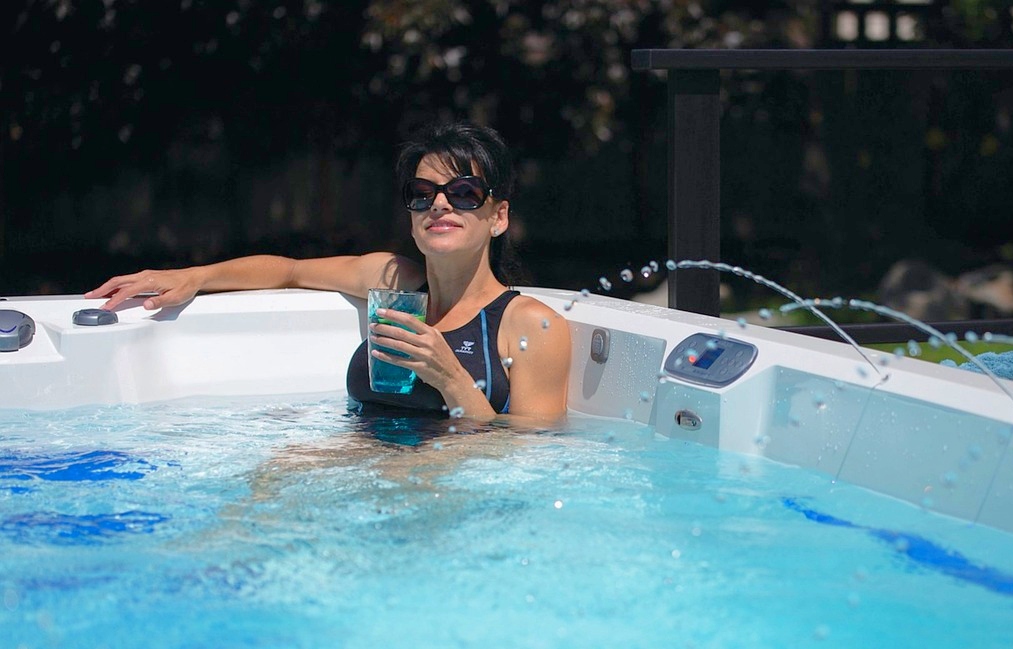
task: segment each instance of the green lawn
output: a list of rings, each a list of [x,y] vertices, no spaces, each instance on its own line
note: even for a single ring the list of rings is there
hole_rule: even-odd
[[[965,357],[945,343],[937,348],[925,343],[919,345],[920,354],[912,357],[929,362],[938,363],[945,359],[950,359],[960,365],[968,361]],[[1013,345],[979,342],[970,343],[965,341],[958,341],[958,344],[974,356],[987,352],[1001,353],[1013,350]],[[869,344],[864,346],[869,348],[893,353],[898,348],[903,349],[905,355],[912,356],[907,349],[907,344],[887,343],[889,344]]]

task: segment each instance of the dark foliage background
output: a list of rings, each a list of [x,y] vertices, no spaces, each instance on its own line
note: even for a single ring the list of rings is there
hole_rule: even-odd
[[[117,272],[206,262],[259,251],[301,256],[354,253],[383,248],[411,251],[391,169],[396,148],[421,122],[461,117],[496,126],[516,149],[523,188],[514,200],[513,234],[534,283],[565,288],[596,288],[598,279],[664,256],[666,188],[663,78],[629,69],[630,50],[643,47],[841,47],[830,26],[833,3],[810,1],[566,0],[527,3],[517,0],[221,0],[17,0],[0,5],[0,295],[82,292]],[[722,127],[722,260],[753,269],[809,295],[858,294],[872,290],[894,260],[918,256],[950,273],[1013,258],[1012,74],[1004,72],[860,72],[761,73],[745,71],[725,74]],[[913,39],[903,43],[858,42],[867,47],[1011,47],[1011,1],[965,0],[930,3]],[[618,295],[651,287],[614,281]],[[739,303],[749,299],[749,286],[734,286]]]

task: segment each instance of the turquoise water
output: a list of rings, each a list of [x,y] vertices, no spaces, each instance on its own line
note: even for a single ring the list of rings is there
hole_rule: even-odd
[[[369,420],[347,414],[344,399],[310,394],[303,398],[193,399],[147,405],[79,408],[55,413],[0,411],[0,647],[790,647],[1010,647],[1013,643],[1013,546],[1008,534],[955,521],[806,471],[668,439],[634,423],[579,418],[560,431],[514,431],[502,428],[450,432],[450,421]]]

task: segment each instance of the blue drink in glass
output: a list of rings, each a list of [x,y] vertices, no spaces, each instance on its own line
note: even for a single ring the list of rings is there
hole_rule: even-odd
[[[370,289],[368,295],[368,323],[396,324],[376,316],[376,310],[382,308],[405,312],[425,322],[428,297],[427,292],[403,291],[389,289]],[[405,356],[401,353],[382,347],[375,347],[371,339],[368,343],[368,349],[370,353],[368,357],[370,386],[374,392],[407,394],[411,392],[415,379],[415,372],[374,358],[371,353],[374,347],[392,355]]]

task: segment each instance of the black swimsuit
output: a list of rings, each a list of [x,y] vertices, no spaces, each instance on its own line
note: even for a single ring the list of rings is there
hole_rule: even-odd
[[[509,383],[498,349],[498,332],[504,311],[511,300],[520,294],[516,291],[509,290],[504,292],[480,311],[473,319],[463,326],[452,331],[442,332],[445,339],[463,366],[476,381],[481,383],[485,395],[496,412],[505,414],[509,407]],[[408,394],[391,394],[374,392],[369,388],[367,342],[363,341],[351,358],[347,375],[347,390],[350,397],[361,406],[373,404],[439,412],[446,409],[445,401],[438,390],[416,378],[412,392]]]

